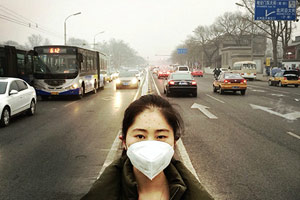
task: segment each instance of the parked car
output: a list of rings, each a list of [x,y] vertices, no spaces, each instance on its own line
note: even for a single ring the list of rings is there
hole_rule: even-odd
[[[37,98],[36,97],[36,90],[25,81],[21,79],[17,78],[6,78],[2,77],[0,80],[0,109],[1,113],[0,124],[2,126],[8,126],[10,122],[11,117],[25,111],[27,114],[32,115],[35,113],[36,107]]]
[[[281,87],[285,86],[285,87],[289,85],[293,85],[296,87],[298,87],[300,84],[300,78],[298,74],[298,71],[294,70],[288,70],[284,71],[281,71],[277,72],[274,76],[269,78],[268,82],[269,86],[281,86]]]
[[[195,69],[191,72],[192,76],[196,77],[194,76],[203,77],[203,70],[197,69]]]
[[[195,97],[197,97],[197,83],[194,79],[190,73],[186,73],[177,72],[170,74],[170,75],[167,81],[165,82],[164,87],[164,92],[168,97],[175,93],[190,93]]]
[[[133,71],[121,71],[119,74],[118,80],[117,78],[116,81],[116,89],[125,88],[138,88],[139,84],[139,81],[137,77],[136,78],[136,73]]]
[[[242,77],[239,73],[227,72],[222,72],[218,78],[217,77],[213,83],[213,91],[215,92],[219,91],[221,93],[219,94],[224,94],[225,91],[234,91],[232,92],[240,91],[241,95],[245,95],[247,87],[247,80]]]

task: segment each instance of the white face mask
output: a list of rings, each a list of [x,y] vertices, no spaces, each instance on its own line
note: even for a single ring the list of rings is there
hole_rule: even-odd
[[[169,165],[172,158],[174,154],[174,150],[172,146],[167,143],[158,141],[141,141],[130,145],[127,151],[127,155],[129,158],[133,166],[135,167],[146,176],[151,180],[155,177],[161,172]]]

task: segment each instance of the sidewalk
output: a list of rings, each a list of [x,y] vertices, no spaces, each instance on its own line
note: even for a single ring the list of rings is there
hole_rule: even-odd
[[[270,76],[268,76],[265,74],[257,74],[256,80],[258,81],[262,81],[267,82],[268,81]]]

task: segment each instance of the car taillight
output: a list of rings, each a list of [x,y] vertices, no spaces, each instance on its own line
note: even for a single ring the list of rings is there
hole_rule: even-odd
[[[241,73],[241,75],[244,75],[244,73]]]
[[[194,79],[192,82],[192,85],[197,85],[197,83]]]
[[[229,80],[226,80],[225,78],[224,83],[229,83]]]
[[[300,76],[299,75],[298,80],[300,80]]]
[[[253,74],[256,76],[256,73]]]
[[[287,80],[287,77],[284,77],[284,80]]]
[[[169,80],[169,85],[175,85],[175,82],[171,80],[170,82]]]
[[[248,82],[246,81],[248,80],[244,79],[240,82],[246,84]]]

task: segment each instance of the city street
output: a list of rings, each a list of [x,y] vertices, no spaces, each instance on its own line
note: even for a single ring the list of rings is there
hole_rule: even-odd
[[[182,142],[188,155],[192,165],[200,181],[215,199],[229,199],[233,200],[244,199],[264,199],[293,200],[300,199],[300,158],[300,88],[268,86],[267,82],[261,81],[248,81],[248,88],[245,96],[235,93],[226,93],[222,95],[213,92],[212,86],[213,76],[205,73],[204,77],[195,78],[198,85],[198,97],[184,96],[173,96],[168,99],[182,115],[185,123],[185,133],[182,137]],[[124,89],[116,91],[114,82],[107,84],[104,89],[95,94],[89,94],[80,100],[68,98],[56,98],[37,102],[37,114],[31,117],[19,116],[13,119],[10,126],[0,129],[0,200],[60,199],[79,199],[90,189],[108,158],[119,156],[121,149],[120,142],[115,142],[120,130],[123,113],[139,91],[138,96],[145,91],[161,95],[167,98],[163,93],[163,79],[158,79],[150,72],[148,77],[138,90],[134,89]],[[177,149],[178,157],[188,165],[186,158],[182,158],[182,149]],[[117,143],[117,152],[111,147]]]

